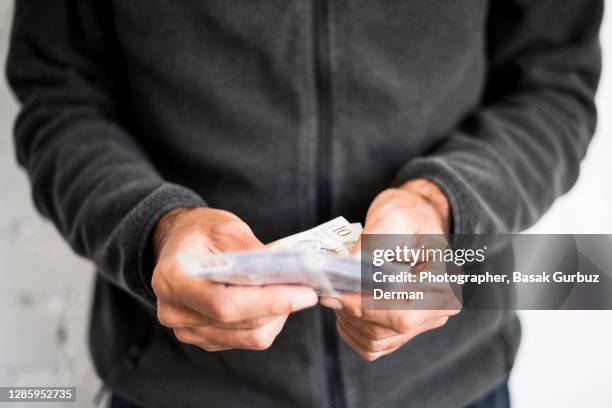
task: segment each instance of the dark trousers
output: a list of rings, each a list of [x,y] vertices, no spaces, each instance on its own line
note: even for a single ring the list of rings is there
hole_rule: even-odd
[[[481,399],[469,405],[465,408],[510,408],[510,402],[508,385],[507,381],[504,381]]]
[[[496,387],[481,399],[467,406],[466,408],[510,408],[509,391],[507,382],[504,382]],[[143,408],[124,399],[116,394],[113,394],[111,401],[110,408]]]

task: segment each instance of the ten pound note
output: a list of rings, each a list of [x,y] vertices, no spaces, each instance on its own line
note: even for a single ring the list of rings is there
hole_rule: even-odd
[[[360,291],[361,266],[358,258],[349,257],[350,252],[361,234],[362,226],[358,223],[350,223],[343,217],[338,217],[332,220],[306,231],[269,243],[268,249],[228,253],[220,253],[207,255],[196,258],[184,256],[180,259],[184,268],[190,275],[226,284],[245,285],[295,284],[309,285],[325,295],[335,295],[339,292]]]

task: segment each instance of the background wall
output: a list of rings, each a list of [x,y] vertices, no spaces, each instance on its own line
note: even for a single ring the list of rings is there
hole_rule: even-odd
[[[3,75],[10,22],[12,15],[12,1],[0,0],[0,64],[2,68],[0,78],[0,386],[17,385],[74,385],[78,387],[79,406],[88,406],[98,387],[98,381],[91,365],[86,342],[88,310],[93,268],[89,263],[76,257],[59,237],[53,226],[42,220],[33,208],[26,176],[16,165],[12,143],[12,125],[17,109],[16,105],[5,83]]]
[[[74,385],[78,387],[79,406],[87,406],[100,384],[90,364],[86,342],[87,320],[92,279],[92,266],[74,255],[48,222],[42,220],[33,209],[26,177],[16,166],[13,152],[11,132],[16,106],[4,82],[0,81],[0,385]],[[612,407],[612,312],[556,312],[522,312],[524,340],[511,381],[513,402],[517,408],[547,406],[564,407]],[[600,120],[599,129],[582,168],[582,176],[573,190],[559,201],[532,232],[549,233],[612,233],[612,137],[612,68],[606,67],[599,94]],[[0,0],[0,66],[4,65],[12,7],[12,1]],[[612,13],[608,11],[602,36],[607,61],[612,66]]]
[[[511,379],[513,401],[518,408],[531,407],[612,407],[612,311],[526,311],[521,313],[524,335],[516,366]],[[581,176],[572,190],[558,200],[550,211],[528,232],[539,233],[612,233],[612,8],[608,6],[600,35],[604,54],[604,69],[597,98],[599,113],[598,129],[581,168]]]

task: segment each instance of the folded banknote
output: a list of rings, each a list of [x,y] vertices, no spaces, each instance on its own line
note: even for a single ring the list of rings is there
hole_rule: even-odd
[[[328,295],[336,295],[340,292],[360,291],[361,264],[358,257],[349,256],[351,250],[361,234],[362,226],[358,223],[350,223],[343,217],[339,217],[311,229],[273,242],[266,249],[240,252],[207,254],[199,257],[185,256],[181,259],[185,271],[193,276],[221,283],[239,285],[301,284],[311,286],[321,293]]]

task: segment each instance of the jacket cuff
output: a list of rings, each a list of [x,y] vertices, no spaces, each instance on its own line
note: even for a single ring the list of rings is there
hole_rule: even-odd
[[[411,180],[421,178],[426,179],[436,184],[447,197],[451,211],[451,234],[457,234],[466,233],[466,227],[464,224],[465,214],[460,204],[462,200],[461,192],[466,188],[464,183],[455,176],[455,172],[442,159],[434,157],[423,157],[412,160],[399,170],[392,182],[393,187],[397,187]]]

